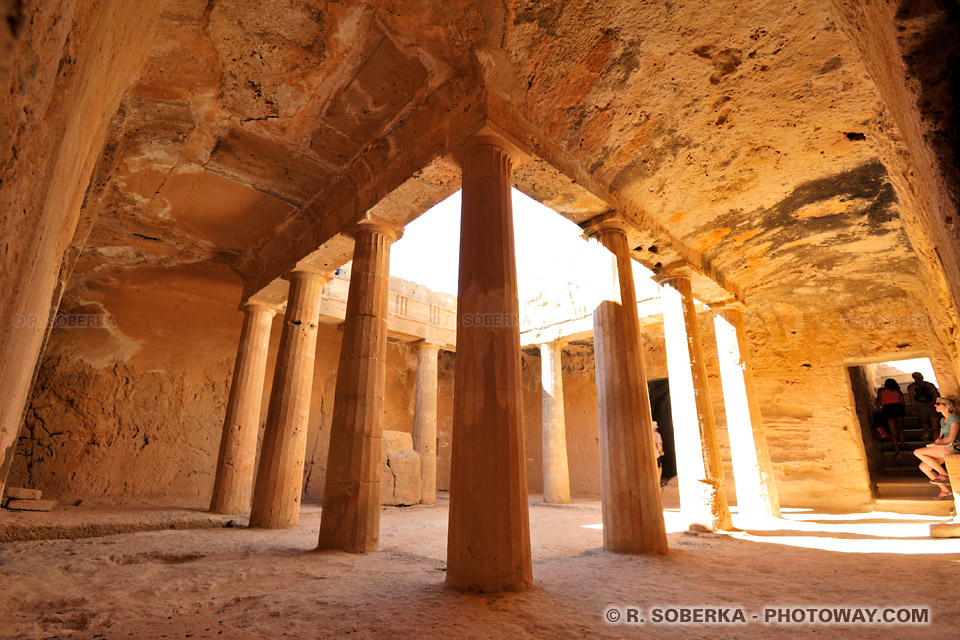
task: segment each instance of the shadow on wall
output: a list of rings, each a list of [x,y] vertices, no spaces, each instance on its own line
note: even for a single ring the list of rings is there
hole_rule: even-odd
[[[876,481],[882,471],[883,462],[882,457],[882,449],[875,436],[873,415],[875,410],[876,390],[869,379],[864,367],[860,366],[847,367],[855,400],[856,411],[861,430],[861,435],[864,445],[870,479],[870,490],[873,498],[878,497]]]

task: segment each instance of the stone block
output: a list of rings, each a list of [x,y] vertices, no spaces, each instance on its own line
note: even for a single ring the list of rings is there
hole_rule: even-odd
[[[411,449],[386,452],[381,471],[381,504],[393,506],[405,506],[419,504],[421,497],[421,482],[420,455]]]
[[[407,432],[388,430],[383,430],[382,445],[384,452],[395,451],[413,450],[413,443],[412,434]]]
[[[34,500],[40,500],[42,496],[42,491],[35,489],[17,488],[11,487],[6,489],[6,497],[9,499]]]
[[[10,510],[33,511],[50,511],[56,505],[56,501],[52,500],[18,499],[11,499],[7,503],[6,508]]]
[[[960,482],[960,454],[949,454],[945,456],[945,467],[952,484]]]

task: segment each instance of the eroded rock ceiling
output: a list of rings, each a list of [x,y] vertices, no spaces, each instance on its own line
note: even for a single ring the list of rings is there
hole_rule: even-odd
[[[374,206],[377,214],[405,223],[459,188],[459,173],[447,154],[473,128],[491,119],[527,146],[533,157],[515,170],[516,186],[577,222],[615,208],[637,227],[635,257],[651,267],[669,268],[684,264],[717,280],[726,288],[702,286],[700,297],[808,295],[829,305],[846,306],[916,287],[917,258],[901,222],[901,205],[871,138],[884,112],[877,91],[849,40],[837,29],[829,2],[542,2],[444,2],[433,0],[369,3],[280,0],[249,2],[171,0],[166,4],[148,60],[113,122],[111,138],[88,196],[85,213],[95,220],[76,274],[82,280],[105,270],[208,261],[227,265],[260,287],[312,252],[330,267],[349,259],[350,244],[337,233]]]

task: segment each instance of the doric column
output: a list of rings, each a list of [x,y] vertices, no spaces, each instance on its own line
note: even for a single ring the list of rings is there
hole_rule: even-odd
[[[656,455],[649,398],[641,351],[639,322],[630,253],[625,228],[617,217],[605,214],[583,224],[588,235],[595,237],[611,252],[610,298],[600,304],[594,313],[594,341],[596,365],[598,417],[600,440],[602,505],[604,549],[623,553],[662,553],[668,550],[656,464]]]
[[[272,321],[276,311],[274,307],[261,303],[248,302],[239,307],[245,313],[222,434],[210,511],[222,514],[244,514],[250,511],[261,406]]]
[[[418,343],[418,359],[414,421],[413,428],[413,448],[420,455],[422,493],[421,504],[433,504],[436,500],[437,432],[438,372],[438,358],[439,346],[424,340]]]
[[[308,271],[294,270],[284,276],[290,285],[265,428],[250,517],[250,527],[291,528],[298,526],[310,402],[314,369],[318,321],[322,290],[329,277]]]
[[[700,525],[711,530],[732,528],[727,501],[722,489],[723,472],[696,311],[689,278],[682,276],[666,276],[657,279],[662,286],[663,314],[675,448],[681,501],[681,511],[690,524]]]
[[[540,344],[542,395],[542,433],[543,485],[544,501],[551,503],[570,503],[570,485],[566,442],[561,360],[561,349],[558,341]]]
[[[738,512],[741,517],[754,518],[780,517],[778,495],[762,419],[748,356],[748,346],[739,302],[736,306],[727,305],[714,316],[714,321],[722,385],[737,499]]]
[[[532,583],[532,574],[524,448],[521,420],[519,313],[511,199],[511,157],[506,141],[487,136],[475,138],[457,157],[462,169],[462,200],[455,386],[446,582],[460,589],[491,592],[527,589]]]
[[[383,221],[367,220],[348,231],[354,238],[354,252],[336,385],[318,548],[361,553],[377,550],[379,545],[381,444],[383,428],[384,394],[386,369],[387,315],[390,246],[400,235],[400,229]]]

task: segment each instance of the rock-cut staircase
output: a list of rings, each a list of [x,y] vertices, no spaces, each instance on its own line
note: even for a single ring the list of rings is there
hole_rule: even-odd
[[[925,515],[950,516],[954,511],[954,502],[950,500],[933,500],[939,492],[938,487],[929,483],[927,477],[918,469],[919,461],[911,452],[929,443],[923,437],[922,429],[917,418],[909,417],[905,419],[904,436],[907,448],[897,455],[891,442],[882,442],[882,472],[876,481],[878,496],[876,501],[878,510],[897,513]]]

